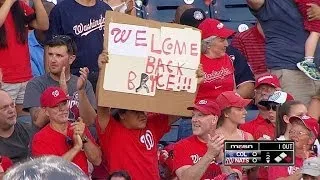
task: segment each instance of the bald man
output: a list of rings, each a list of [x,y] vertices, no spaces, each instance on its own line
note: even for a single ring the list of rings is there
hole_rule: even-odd
[[[15,107],[15,103],[7,92],[0,90],[0,154],[9,157],[14,163],[21,161],[25,159],[29,156],[29,143],[33,135],[34,131],[30,124],[19,122],[15,119],[17,118],[17,113]]]

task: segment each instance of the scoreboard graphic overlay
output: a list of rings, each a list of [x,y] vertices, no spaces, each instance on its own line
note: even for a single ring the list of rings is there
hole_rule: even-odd
[[[224,165],[228,166],[232,165],[232,166],[236,165],[245,166],[290,166],[294,165],[294,141],[225,141],[225,150]]]

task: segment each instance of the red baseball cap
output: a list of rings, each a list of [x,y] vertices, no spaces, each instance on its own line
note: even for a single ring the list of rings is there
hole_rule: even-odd
[[[232,30],[227,28],[219,21],[214,19],[208,18],[207,18],[199,24],[198,29],[200,29],[202,32],[202,39],[205,39],[212,36],[215,36],[223,38],[227,38],[235,33],[236,32]]]
[[[289,118],[289,122],[292,123],[295,121],[299,121],[302,122],[305,127],[313,133],[315,137],[318,137],[319,133],[319,128],[320,130],[319,124],[316,119],[313,118],[309,116],[304,116],[300,117],[296,116],[293,116]]]
[[[276,88],[281,88],[280,83],[278,77],[272,74],[267,74],[263,75],[257,78],[255,84],[255,88],[259,87],[260,85],[265,84],[270,85]]]
[[[222,93],[217,97],[216,101],[220,107],[221,110],[223,110],[229,107],[238,107],[243,108],[245,107],[253,101],[250,99],[244,99],[237,93],[233,91],[226,91]]]
[[[218,104],[215,102],[211,100],[203,99],[204,100],[199,100],[193,107],[189,107],[186,109],[190,110],[194,110],[194,109],[198,110],[202,113],[206,115],[212,114],[215,115],[219,116],[221,115],[221,111]]]
[[[58,105],[60,103],[69,99],[68,97],[62,89],[58,87],[52,87],[54,86],[50,87],[49,87],[41,94],[40,101],[42,107],[54,107]]]

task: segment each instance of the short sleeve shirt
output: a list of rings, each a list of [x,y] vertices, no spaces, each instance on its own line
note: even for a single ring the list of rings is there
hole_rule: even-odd
[[[147,126],[143,129],[129,129],[123,126],[122,124],[111,117],[109,122],[105,130],[101,130],[97,120],[97,128],[100,144],[107,164],[107,169],[111,172],[125,169],[129,173],[133,180],[148,179],[159,179],[158,161],[157,152],[157,144],[164,134],[169,131],[170,127],[168,124],[168,115],[150,114],[147,119]]]
[[[67,152],[73,147],[72,142],[73,132],[70,128],[70,124],[69,124],[67,136],[58,132],[51,128],[49,124],[42,129],[37,133],[34,136],[31,147],[33,156],[49,155],[53,155],[62,156]],[[73,158],[72,162],[79,166],[87,175],[89,173],[88,169],[88,165],[87,158],[84,151],[81,151],[77,153],[77,155]],[[86,127],[85,132],[86,136],[93,142],[95,142],[88,129]]]
[[[173,157],[173,168],[174,172],[178,169],[184,166],[188,165],[192,166],[199,162],[202,157],[204,156],[207,151],[207,145],[199,140],[196,136],[191,136],[187,138],[180,141],[174,146]],[[212,162],[202,177],[201,180],[210,179],[212,179],[222,173],[220,167],[214,162]]]
[[[268,69],[292,69],[296,70],[297,68],[296,64],[304,59],[304,48],[308,33],[304,28],[303,22],[303,18],[299,12],[294,0],[265,0],[264,5],[257,11],[252,11],[259,21],[261,25],[265,35],[266,41],[266,62]],[[316,58],[319,53],[319,45],[316,51]]]
[[[33,107],[41,107],[40,102],[40,97],[43,91],[47,88],[51,86],[59,86],[59,82],[56,81],[51,78],[49,74],[44,74],[44,75],[37,77],[33,79],[27,84],[25,93],[24,98],[24,102],[23,106],[25,110],[28,110]],[[68,93],[69,97],[70,95],[70,100],[68,101],[70,113],[69,114],[69,118],[71,119],[75,119],[80,116],[79,115],[79,97],[77,89],[77,83],[78,77],[73,75],[71,75],[71,79],[67,81]],[[91,105],[96,109],[96,101],[95,97],[91,83],[88,80],[85,87],[85,90]]]
[[[202,99],[210,98],[215,99],[216,99],[218,95],[225,91],[233,91],[235,88],[234,68],[230,58],[226,53],[223,57],[211,59],[204,55],[201,55],[201,63],[203,66],[204,75],[204,79],[203,83],[201,83],[199,87],[198,92],[196,99],[196,102]]]
[[[0,155],[6,156],[10,158],[14,163],[19,162],[24,160],[30,156],[29,146],[30,140],[31,142],[32,137],[36,130],[29,124],[27,123],[17,122],[14,127],[14,130],[11,136],[7,138],[1,137],[0,138]]]

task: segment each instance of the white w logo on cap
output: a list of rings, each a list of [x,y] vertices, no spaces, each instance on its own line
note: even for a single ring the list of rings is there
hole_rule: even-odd
[[[59,92],[60,91],[56,90],[52,92],[52,95],[55,97],[59,96]]]
[[[205,100],[200,100],[198,104],[203,105],[207,104],[207,101]]]

